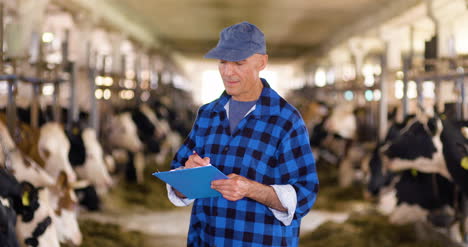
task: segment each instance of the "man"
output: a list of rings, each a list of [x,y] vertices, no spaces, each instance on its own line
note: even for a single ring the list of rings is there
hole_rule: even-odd
[[[172,168],[185,167],[190,168],[212,164],[228,175],[228,179],[212,181],[212,188],[220,192],[222,197],[207,198],[192,200],[168,186],[169,199],[177,206],[185,206],[193,203],[187,246],[297,246],[301,219],[311,208],[316,198],[318,183],[314,159],[309,144],[307,129],[298,111],[277,94],[258,73],[267,66],[266,46],[263,33],[254,25],[247,22],[243,22],[224,29],[220,35],[220,39],[216,47],[207,53],[204,57],[219,59],[219,69],[226,91],[216,100],[201,107],[192,130],[182,146],[176,154],[172,163]]]

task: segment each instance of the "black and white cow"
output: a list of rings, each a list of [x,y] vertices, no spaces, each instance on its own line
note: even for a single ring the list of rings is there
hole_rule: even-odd
[[[392,213],[391,221],[405,223],[417,214],[413,212],[409,213],[408,206],[404,209],[401,205],[412,205],[419,208],[419,212],[423,212],[418,219],[427,218],[436,226],[447,226],[455,223],[455,217],[461,210],[459,205],[465,205],[461,200],[462,196],[460,192],[466,190],[466,183],[468,176],[464,171],[462,159],[466,155],[465,146],[466,141],[459,128],[451,121],[437,117],[423,116],[408,118],[405,126],[392,126],[394,133],[388,133],[386,143],[376,150],[370,165],[372,175],[368,188],[374,194],[378,193],[380,188],[393,182],[398,206]],[[434,211],[439,212],[445,208],[450,208],[451,214],[441,214],[445,217],[434,216]],[[430,210],[431,214],[427,211],[422,211],[421,209]],[[461,220],[463,225],[465,220]]]
[[[395,117],[396,109],[389,114],[388,119],[390,121],[390,125],[388,129],[385,137],[383,141],[378,143],[374,149],[372,153],[370,158],[368,167],[369,173],[368,190],[373,196],[377,196],[382,188],[389,185],[393,179],[396,174],[387,169],[384,169],[382,162],[380,151],[383,146],[391,142],[400,135],[400,131],[407,126],[409,122],[415,119],[416,115],[409,115],[404,118],[402,122],[397,122]]]
[[[355,107],[349,104],[343,104],[335,107],[330,111],[330,114],[324,116],[321,122],[314,126],[311,132],[310,141],[311,146],[318,160],[325,160],[327,164],[337,165],[339,173],[338,179],[340,187],[346,187],[351,186],[353,182],[363,183],[363,161],[371,148],[371,144],[375,143],[376,131],[375,126],[372,125],[370,120],[372,119],[371,112],[369,107]]]
[[[90,184],[84,189],[76,190],[81,205],[85,206],[89,210],[100,210],[100,200],[98,194],[102,195],[106,193],[113,183],[112,179],[106,166],[104,160],[103,150],[97,139],[96,132],[90,128],[82,128],[78,126],[74,126],[70,132],[67,132],[67,136],[70,142],[70,149],[68,157],[79,178],[88,181]]]
[[[172,132],[166,121],[160,120],[154,112],[145,103],[133,109],[127,109],[120,113],[111,117],[111,121],[104,123],[103,129],[107,131],[107,138],[112,150],[118,148],[126,150],[128,154],[125,170],[126,178],[129,181],[141,183],[143,180],[143,174],[145,159],[143,154],[158,155],[166,155],[175,148],[173,146],[180,146],[180,138],[173,138]]]

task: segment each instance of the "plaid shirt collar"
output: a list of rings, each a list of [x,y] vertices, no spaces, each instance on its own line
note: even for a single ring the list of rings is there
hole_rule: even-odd
[[[265,79],[260,78],[263,84],[263,88],[260,96],[257,101],[255,110],[251,113],[254,117],[258,118],[261,116],[265,116],[280,115],[280,107],[285,105],[281,103],[281,97],[273,90]],[[225,112],[225,106],[230,100],[231,96],[224,91],[218,100],[214,107],[214,111],[218,113]]]

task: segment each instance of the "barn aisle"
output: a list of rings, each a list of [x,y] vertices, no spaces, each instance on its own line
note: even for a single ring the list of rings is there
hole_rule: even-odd
[[[321,191],[315,207],[304,217],[301,227],[301,247],[326,247],[343,246],[370,247],[374,246],[387,247],[399,246],[404,247],[463,247],[454,243],[443,234],[424,224],[409,224],[401,226],[393,225],[388,221],[388,217],[378,212],[374,203],[364,200],[363,184],[355,184],[350,188],[342,189],[337,186],[337,174],[332,166],[322,164],[318,166],[321,171]],[[134,201],[122,202],[122,198],[118,188],[105,198],[102,212],[84,212],[79,216],[84,238],[83,246],[92,247],[96,246],[103,247],[118,245],[124,247],[130,246],[157,247],[169,246],[174,247],[181,247],[186,246],[186,235],[188,228],[191,207],[183,208],[177,208],[167,204],[164,185],[154,178],[148,176],[143,185],[134,187],[126,185],[128,195],[133,195],[127,198],[132,200],[141,197],[137,194],[143,194],[147,197],[154,197],[150,201],[139,204]]]

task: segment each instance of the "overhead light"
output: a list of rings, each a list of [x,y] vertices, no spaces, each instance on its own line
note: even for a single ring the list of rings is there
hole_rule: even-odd
[[[318,68],[315,74],[315,85],[318,87],[324,87],[326,84],[327,80],[327,76],[325,70],[321,68]]]
[[[395,93],[395,97],[398,99],[402,99],[403,97],[403,89],[404,91],[403,81],[401,80],[396,80],[395,82],[394,89]]]
[[[110,99],[112,94],[111,93],[110,89],[105,89],[103,93],[103,97],[105,100],[109,100]]]
[[[126,79],[124,82],[124,87],[128,89],[132,89],[136,88],[136,82],[130,79]]]
[[[415,81],[409,81],[408,84],[407,95],[409,99],[413,99],[417,97],[418,93],[417,90],[417,85]]]
[[[365,96],[364,94],[366,101],[372,101],[374,97],[373,92],[372,90],[366,90],[365,92]]]
[[[54,86],[52,83],[46,83],[48,84],[44,84],[42,88],[42,94],[46,96],[48,96],[53,95],[55,87]]]
[[[44,32],[42,36],[42,42],[45,43],[51,43],[54,39],[54,34],[50,32]]]
[[[95,84],[98,86],[102,86],[104,83],[104,78],[101,76],[97,76],[95,79]]]
[[[431,98],[431,99],[435,98],[435,85],[433,81],[424,81],[422,85],[423,92],[422,92],[424,97],[427,98]]]
[[[131,90],[121,90],[119,93],[119,97],[122,99],[126,100],[130,100],[134,98],[134,92]]]
[[[349,101],[353,100],[354,96],[354,93],[352,91],[348,90],[349,91],[345,91],[344,96],[344,98],[348,101]]]
[[[113,78],[109,76],[105,77],[104,76],[103,85],[109,87],[113,85]]]
[[[96,90],[95,91],[95,95],[96,99],[101,99],[103,98],[103,94],[104,94],[102,89],[98,89]]]

